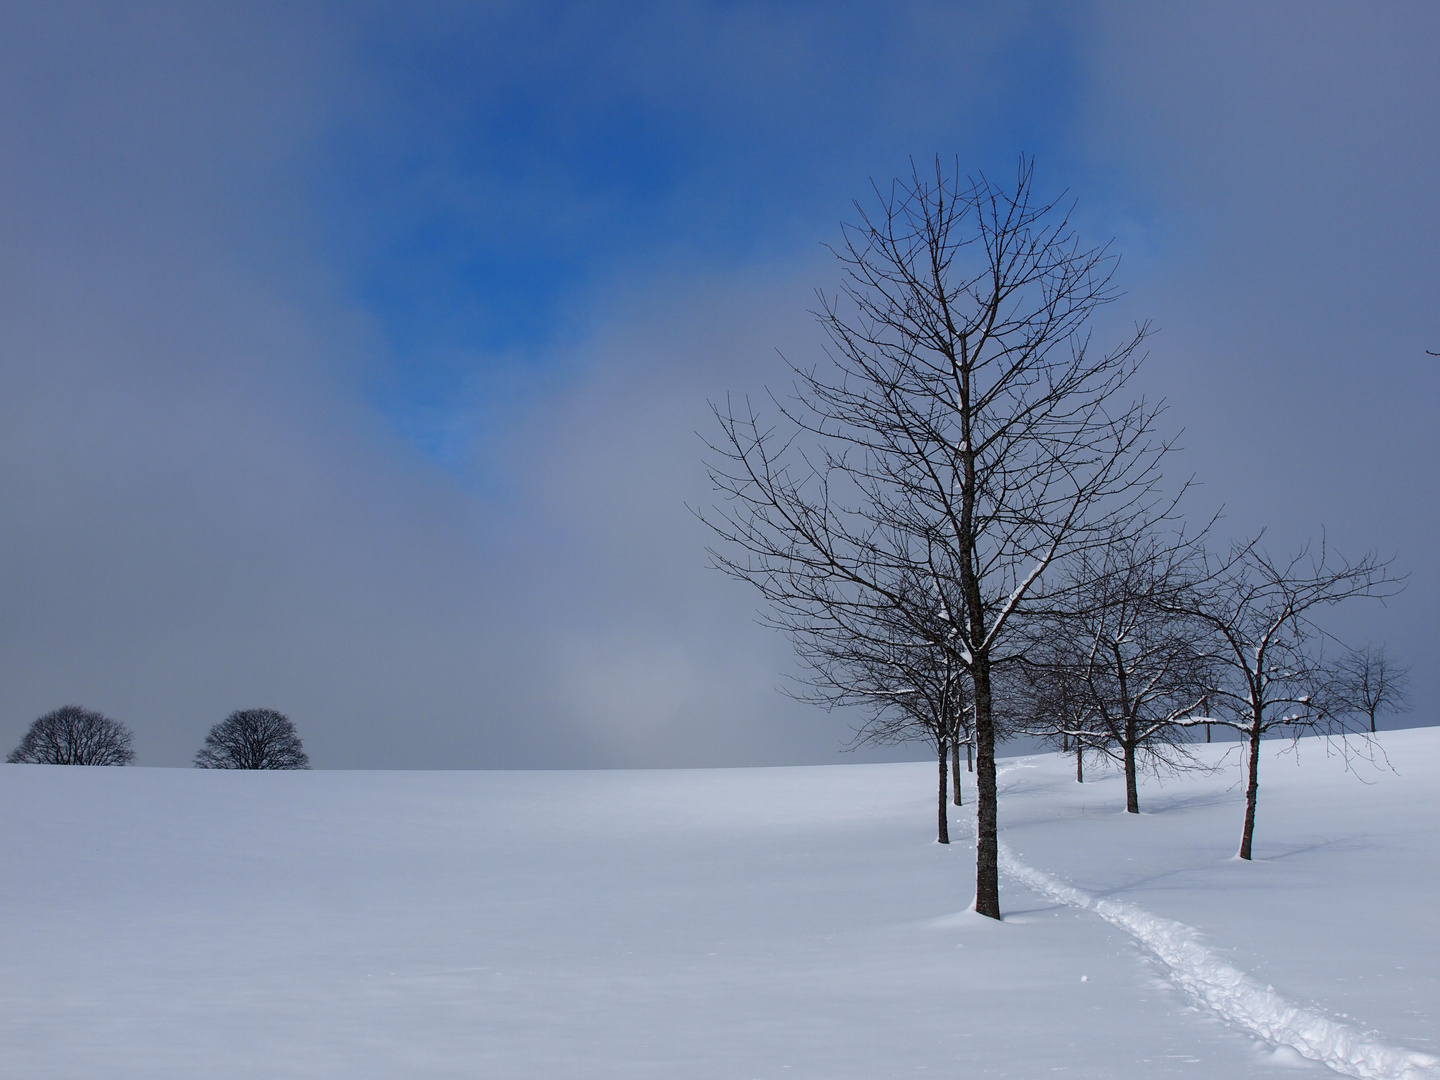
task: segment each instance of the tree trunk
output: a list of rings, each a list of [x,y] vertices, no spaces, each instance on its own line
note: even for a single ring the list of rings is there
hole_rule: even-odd
[[[957,806],[963,805],[962,796],[961,777],[959,761],[959,752],[960,744],[958,736],[951,743],[951,776],[953,791],[953,804]]]
[[[975,732],[977,767],[976,910],[979,914],[997,919],[1001,918],[998,891],[998,828],[995,741],[988,656],[982,655],[975,657],[973,672],[975,696]]]
[[[1128,813],[1138,814],[1138,789],[1136,771],[1136,754],[1137,748],[1136,723],[1133,711],[1127,710],[1125,721],[1125,737],[1122,748],[1126,787],[1126,809]]]
[[[939,843],[948,845],[950,841],[949,837],[947,807],[948,798],[947,785],[947,769],[949,753],[948,743],[943,737],[937,740],[938,752],[938,832],[937,839]]]
[[[1258,761],[1261,745],[1261,732],[1258,724],[1252,728],[1250,735],[1249,756],[1249,772],[1246,799],[1246,811],[1241,845],[1239,853],[1240,858],[1249,861],[1252,857],[1252,844],[1258,789]]]
[[[1136,748],[1133,742],[1127,742],[1124,747],[1124,764],[1126,784],[1126,809],[1128,813],[1138,814],[1138,792],[1136,770]]]
[[[967,771],[974,773],[973,749],[974,749],[973,739],[966,742],[967,766]]]
[[[1076,782],[1083,784],[1084,780],[1083,763],[1083,746],[1077,741],[1075,754],[1076,762]]]

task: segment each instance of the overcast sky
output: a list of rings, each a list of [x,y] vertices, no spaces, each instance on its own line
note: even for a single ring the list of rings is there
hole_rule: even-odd
[[[839,280],[825,249],[856,197],[935,152],[1003,177],[1022,152],[1037,156],[1037,187],[1074,195],[1084,238],[1117,241],[1125,297],[1105,318],[1157,325],[1141,389],[1171,402],[1164,421],[1185,433],[1169,475],[1199,479],[1194,515],[1225,505],[1222,535],[1266,534],[1277,552],[1321,534],[1347,555],[1377,547],[1412,577],[1390,605],[1346,613],[1347,636],[1386,642],[1413,665],[1417,719],[1433,722],[1440,605],[1437,401],[1440,341],[1440,7],[1367,4],[985,4],[204,4],[6,4],[0,25],[0,741],[8,749],[38,714],[68,702],[100,709],[134,729],[139,765],[186,765],[210,726],[236,707],[274,706],[294,718],[317,767],[435,768],[769,764],[836,761],[850,723],[781,697],[789,645],[754,624],[755,598],[707,567],[704,532],[685,508],[711,499],[700,462],[708,399],[784,382],[777,349],[800,361],[819,353],[811,294]]]

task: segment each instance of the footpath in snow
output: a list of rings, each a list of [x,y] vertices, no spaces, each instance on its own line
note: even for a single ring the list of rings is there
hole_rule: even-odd
[[[1128,902],[1093,897],[1021,862],[1002,841],[999,851],[1001,871],[1037,893],[1058,902],[1090,911],[1129,934],[1163,961],[1174,984],[1227,1020],[1276,1045],[1291,1047],[1304,1057],[1322,1063],[1340,1073],[1365,1080],[1440,1080],[1440,1058],[1421,1052],[1397,1048],[1362,1033],[1345,1024],[1289,1002],[1271,986],[1264,986],[1204,946],[1196,929],[1156,915]]]
[[[1440,1080],[1440,1056],[1398,1046],[1375,1031],[1363,1030],[1317,1006],[1303,1006],[1245,971],[1205,943],[1205,935],[1193,926],[1155,913],[1136,903],[1082,890],[1026,863],[1002,840],[999,851],[1001,872],[1043,898],[1094,914],[1122,930],[1163,964],[1168,980],[1205,1008],[1275,1047],[1286,1047],[1343,1075],[1372,1080]],[[1297,784],[1295,758],[1276,746],[1268,746],[1269,785],[1263,783],[1260,819],[1262,837],[1267,824],[1273,832],[1292,828],[1296,813],[1312,812],[1311,828],[1325,829],[1328,824],[1307,799],[1294,806],[1286,797],[1307,786]],[[1393,785],[1388,793],[1382,785],[1400,780],[1393,770],[1373,771],[1366,777],[1351,776],[1353,788],[1336,787],[1326,803],[1345,811],[1347,796],[1362,801],[1398,802]],[[1361,838],[1352,835],[1339,844],[1334,837],[1311,837],[1299,846],[1293,834],[1278,843],[1280,857],[1293,853],[1362,848]],[[1002,806],[1024,788],[1023,771],[1045,765],[1053,775],[1055,762],[1047,756],[1003,765]],[[1167,899],[1189,892],[1205,893],[1194,881],[1178,882],[1175,874],[1154,867],[1142,879]],[[1294,898],[1262,883],[1256,920],[1273,926],[1278,915],[1291,908]],[[1368,905],[1345,894],[1356,887],[1354,878],[1344,885],[1332,869],[1331,900],[1351,911],[1355,925],[1371,922],[1360,915]],[[1311,739],[1304,756],[1312,770],[1345,772],[1343,757],[1318,753],[1320,742]],[[1299,933],[1284,935],[1292,939],[1309,937],[1308,949],[1324,958],[1333,940],[1314,933],[1301,910],[1295,912]],[[1227,858],[1224,869],[1233,871],[1226,892],[1256,884],[1243,882],[1240,875],[1264,875],[1266,868]],[[1415,829],[1415,813],[1425,820],[1428,807],[1420,804],[1389,818],[1397,833]],[[1112,838],[1138,819],[1109,813]],[[1395,891],[1401,882],[1380,882],[1361,876],[1361,888]],[[1431,817],[1420,829],[1434,855],[1436,828]],[[1149,795],[1164,809],[1172,809],[1175,802],[1153,787]],[[1195,830],[1182,828],[1171,840],[1183,842]],[[1373,827],[1377,822],[1357,813],[1355,824]],[[1364,847],[1378,848],[1375,836],[1362,836]],[[1401,740],[1433,737],[1427,733],[1404,733]],[[1417,900],[1425,890],[1398,888]],[[1415,872],[1434,859],[1409,863]],[[1061,781],[1073,793],[1081,786]],[[1270,792],[1279,780],[1280,795]],[[1183,781],[1171,785],[1173,789],[1187,786]]]

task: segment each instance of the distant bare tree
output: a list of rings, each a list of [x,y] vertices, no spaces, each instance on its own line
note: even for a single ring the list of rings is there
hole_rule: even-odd
[[[1334,694],[1343,706],[1358,715],[1366,717],[1370,734],[1376,733],[1376,718],[1378,713],[1396,713],[1406,711],[1410,705],[1408,696],[1409,676],[1408,668],[1396,663],[1383,646],[1367,645],[1344,655],[1337,663],[1338,679]]]
[[[937,838],[940,843],[949,844],[947,805],[951,799],[947,786],[947,767],[954,787],[953,804],[961,806],[960,780],[951,751],[961,741],[965,704],[964,673],[949,654],[938,650],[904,656],[905,664],[877,674],[888,675],[895,679],[895,689],[887,694],[866,695],[857,690],[867,683],[863,677],[855,679],[856,692],[848,695],[852,701],[867,700],[872,710],[870,718],[857,733],[857,743],[896,743],[920,740],[930,744],[936,755],[938,774],[938,815]]]
[[[951,760],[953,801],[956,806],[963,805],[960,760],[961,747],[964,746],[966,758],[966,771],[973,773],[973,752],[974,738],[973,711],[967,685],[963,679],[956,687],[955,704],[956,708],[953,720],[953,735],[951,739]]]
[[[281,770],[310,769],[309,761],[293,723],[281,713],[268,709],[238,710],[211,729],[195,759],[195,767],[211,769],[262,770]]]
[[[95,711],[71,705],[46,714],[35,721],[6,761],[14,763],[103,766],[123,766],[133,761],[132,734],[126,726]]]
[[[1307,547],[1283,562],[1272,558],[1255,541],[1233,547],[1226,559],[1205,558],[1202,574],[1177,595],[1163,600],[1175,613],[1199,620],[1215,633],[1218,678],[1209,694],[1206,721],[1232,728],[1245,738],[1248,769],[1245,816],[1239,857],[1251,860],[1258,790],[1258,767],[1262,740],[1267,734],[1334,730],[1341,718],[1341,705],[1326,693],[1336,682],[1335,670],[1323,658],[1320,647],[1326,635],[1312,619],[1320,610],[1357,597],[1384,598],[1401,590],[1405,580],[1390,573],[1389,564],[1369,554],[1354,564],[1333,556],[1323,542],[1315,554]]]
[[[933,174],[912,173],[880,193],[874,213],[861,208],[834,251],[846,276],[838,296],[821,296],[817,316],[829,339],[829,365],[794,369],[794,396],[771,399],[780,420],[765,420],[751,405],[716,408],[722,435],[710,461],[711,477],[726,502],[707,519],[724,543],[715,565],[758,588],[776,625],[793,634],[817,625],[841,626],[855,611],[887,609],[922,637],[937,605],[945,631],[939,643],[967,678],[975,736],[977,804],[976,912],[1000,917],[995,749],[1005,710],[996,710],[992,682],[1027,616],[1033,589],[1058,561],[1152,511],[1162,445],[1151,434],[1157,406],[1121,398],[1139,362],[1146,329],[1140,325],[1109,351],[1091,350],[1087,326],[1094,312],[1115,298],[1113,253],[1079,244],[1063,207],[1032,196],[1032,164],[1024,160],[1011,187],[964,176],[937,160]],[[907,594],[897,586],[919,579],[928,587]]]
[[[827,707],[858,706],[864,715],[852,745],[926,742],[936,751],[938,769],[938,843],[949,843],[946,770],[952,751],[966,729],[964,672],[944,645],[945,629],[938,604],[923,597],[924,586],[913,580],[893,585],[895,593],[907,598],[905,608],[859,605],[835,612],[829,621],[793,628],[791,636],[809,671],[802,681],[805,689],[790,692],[792,697]],[[917,621],[916,614],[928,611],[928,618]],[[955,774],[957,805],[959,777]]]
[[[1079,681],[1068,674],[1074,653],[1069,643],[1054,630],[1051,623],[1053,637],[1032,630],[1035,639],[1027,650],[1024,664],[1006,673],[1005,682],[1010,691],[1005,696],[1010,704],[1014,731],[1039,738],[1065,754],[1075,754],[1075,782],[1084,784],[1084,763],[1090,735],[1095,725],[1093,705],[1084,698]]]
[[[1138,768],[1173,771],[1194,765],[1186,747],[1185,729],[1193,723],[1213,680],[1212,631],[1202,620],[1175,610],[1173,599],[1187,583],[1188,565],[1197,548],[1182,537],[1168,543],[1152,532],[1138,537],[1116,535],[1103,548],[1080,552],[1055,595],[1055,610],[1033,630],[1043,637],[1027,654],[1026,667],[1036,669],[1031,686],[1040,696],[1031,710],[1039,724],[1031,733],[1054,738],[1077,753],[1077,779],[1083,779],[1083,755],[1088,750],[1117,760],[1125,776],[1127,812],[1138,814]]]

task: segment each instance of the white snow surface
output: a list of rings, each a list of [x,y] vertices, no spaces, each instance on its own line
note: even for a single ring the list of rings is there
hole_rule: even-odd
[[[1164,962],[1174,983],[1216,1013],[1276,1045],[1292,1048],[1304,1057],[1319,1062],[1344,1075],[1374,1080],[1440,1080],[1440,1057],[1399,1049],[1335,1020],[1287,1001],[1270,986],[1263,986],[1204,946],[1196,929],[1156,915],[1128,902],[1095,898],[1020,862],[1003,842],[998,846],[1001,871],[1029,887],[1036,893],[1079,908],[1091,910],[1110,923],[1119,926]]]
[[[969,807],[951,813],[955,845],[934,844],[934,764],[641,772],[235,773],[188,770],[0,766],[0,1077],[633,1077],[844,1078],[917,1076],[1242,1077],[1345,1076],[1432,1080],[1440,1025],[1440,728],[1382,735],[1392,769],[1347,769],[1317,741],[1265,747],[1254,863],[1234,859],[1244,799],[1235,762],[1210,775],[1143,784],[1140,816],[1126,815],[1118,777],[1075,785],[1069,760],[1046,754],[1016,761],[1001,777],[1004,922],[974,915]]]

